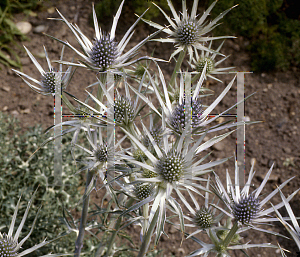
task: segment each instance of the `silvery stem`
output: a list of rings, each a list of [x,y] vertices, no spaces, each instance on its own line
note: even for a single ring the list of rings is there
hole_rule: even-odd
[[[83,242],[86,224],[87,222],[88,211],[89,201],[89,197],[90,195],[88,194],[83,201],[83,207],[80,222],[79,234],[78,236],[75,244],[75,248],[74,257],[79,257],[83,246]],[[88,187],[91,182],[93,177],[93,173],[88,170],[87,176],[86,187],[85,192],[87,192]]]

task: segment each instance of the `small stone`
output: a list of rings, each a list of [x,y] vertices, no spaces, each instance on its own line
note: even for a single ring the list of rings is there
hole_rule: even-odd
[[[44,25],[40,25],[36,27],[33,29],[34,34],[35,33],[41,33],[46,31],[47,27]]]
[[[19,112],[17,110],[13,110],[11,113],[12,115],[17,116],[19,115]]]
[[[17,28],[18,28],[20,32],[24,34],[28,34],[31,30],[32,29],[32,25],[29,22],[23,21],[19,22],[18,22],[15,24]]]
[[[2,110],[5,111],[9,110],[8,109],[8,106],[4,106]]]
[[[21,110],[22,115],[23,114],[28,114],[32,111],[28,108],[27,108],[23,110]]]
[[[267,75],[265,73],[261,73],[261,77],[265,77]]]
[[[178,248],[178,252],[181,256],[185,255],[185,250],[182,248]]]
[[[289,154],[293,151],[288,147],[283,147],[283,151],[288,154]]]
[[[263,91],[263,92],[267,92],[268,90],[268,88],[264,88]]]
[[[10,87],[8,86],[3,86],[2,88],[4,91],[9,92],[10,91]]]
[[[245,116],[244,119],[245,122],[249,122],[250,121],[250,117],[249,116]]]
[[[53,14],[55,11],[55,7],[51,7],[47,9],[47,11],[49,14]]]
[[[267,88],[270,89],[271,89],[273,85],[271,84],[267,84]]]
[[[45,58],[46,57],[45,52],[40,52],[35,55],[40,58]]]
[[[217,120],[218,123],[220,124],[224,122],[225,120],[225,118],[223,117],[219,117]]]
[[[223,142],[219,142],[211,146],[216,150],[219,151],[225,150],[224,149],[225,146]]]

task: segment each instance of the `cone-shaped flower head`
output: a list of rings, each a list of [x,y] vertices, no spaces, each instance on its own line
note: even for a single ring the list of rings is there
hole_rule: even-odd
[[[202,207],[201,209],[196,211],[196,213],[194,217],[194,221],[195,225],[196,225],[202,229],[210,228],[214,223],[215,221],[212,213],[211,210],[207,209],[206,207]]]
[[[273,167],[273,165],[270,169],[265,176],[263,181],[259,187],[251,193],[249,192],[252,179],[254,177],[253,166],[251,168],[247,183],[244,185],[243,189],[240,188],[239,181],[240,181],[238,167],[236,161],[235,168],[235,183],[232,183],[229,174],[226,170],[227,191],[223,186],[218,176],[216,176],[217,187],[213,187],[214,193],[224,202],[227,207],[229,211],[227,211],[218,206],[212,205],[236,221],[240,224],[245,225],[251,225],[253,229],[256,229],[255,224],[258,223],[260,224],[268,222],[277,221],[276,218],[269,218],[271,213],[285,205],[281,202],[273,207],[267,209],[263,209],[264,205],[270,201],[273,196],[289,182],[292,178],[289,179],[283,183],[276,189],[268,195],[263,199],[260,199],[260,194],[263,188],[271,174]],[[289,201],[297,192],[296,190],[288,199]],[[269,216],[268,218],[264,216]]]
[[[44,48],[46,59],[48,65],[48,69],[43,69],[29,50],[24,46],[25,49],[30,58],[42,76],[41,80],[37,80],[28,75],[27,75],[22,72],[13,69],[24,81],[25,83],[38,93],[45,95],[54,95],[55,93],[56,87],[60,86],[61,89],[64,90],[70,82],[71,75],[71,71],[72,67],[69,67],[64,73],[62,69],[62,64],[60,64],[59,70],[55,70],[51,64],[51,62],[49,58],[45,46]],[[33,85],[23,78],[25,77],[30,80],[36,84],[40,86],[40,87]],[[61,56],[60,60],[62,60],[64,51],[64,46],[62,49]]]
[[[116,100],[114,104],[114,110],[115,114],[114,115],[115,121],[117,124],[121,124],[126,125],[132,122],[135,116],[135,112],[132,104],[130,100],[127,98],[123,96],[119,96]]]
[[[113,24],[109,33],[103,32],[99,26],[95,10],[93,5],[93,17],[95,32],[95,38],[93,42],[88,39],[79,28],[76,24],[72,24],[58,11],[59,15],[75,36],[83,52],[81,52],[67,42],[58,39],[51,36],[51,37],[67,46],[73,50],[82,58],[81,63],[76,63],[64,62],[64,63],[75,66],[84,67],[102,72],[109,70],[118,72],[122,68],[137,62],[142,59],[154,59],[150,57],[142,57],[133,61],[132,59],[137,53],[140,48],[150,39],[159,33],[161,30],[158,31],[150,35],[125,53],[124,52],[125,48],[129,42],[134,33],[134,28],[144,14],[140,17],[137,20],[128,30],[120,41],[116,42],[115,34],[117,26],[125,0],[123,0],[119,7],[117,12],[113,20]]]
[[[107,150],[105,146],[103,145],[97,145],[97,148],[93,150],[93,154],[92,154],[96,161],[100,162],[101,163],[106,162],[107,160]]]
[[[17,245],[17,241],[16,243],[12,237],[10,237],[4,233],[3,236],[0,232],[0,256],[7,257],[13,257],[17,256],[17,250],[16,252]]]
[[[253,219],[255,219],[260,209],[260,207],[259,200],[257,199],[251,194],[252,195],[245,196],[240,199],[238,203],[234,203],[232,206],[233,214],[236,220],[243,224],[247,224],[251,223]]]
[[[220,60],[216,61],[216,57],[221,55],[220,51],[225,41],[223,41],[214,53],[212,53],[208,51],[201,50],[201,54],[199,56],[198,51],[195,51],[195,58],[192,58],[192,62],[189,63],[190,65],[193,69],[201,74],[206,66],[205,74],[205,78],[208,77],[220,82],[222,82],[221,80],[213,76],[213,75],[224,74],[228,73],[227,71],[235,67],[216,67],[226,60],[229,56],[224,57]],[[208,45],[208,49],[211,49],[212,43],[212,42]]]
[[[218,21],[226,15],[232,8],[227,10],[222,13],[211,22],[206,22],[206,19],[210,13],[217,1],[213,2],[210,7],[206,10],[200,18],[197,14],[198,0],[194,0],[192,10],[190,16],[187,12],[186,0],[182,0],[182,11],[179,15],[173,5],[171,0],[167,0],[168,4],[173,15],[174,19],[171,19],[160,7],[155,4],[163,14],[170,24],[169,28],[162,30],[170,36],[167,38],[155,39],[156,41],[163,42],[168,42],[175,43],[177,48],[172,54],[170,59],[186,48],[188,50],[190,57],[190,61],[193,56],[193,52],[197,49],[211,52],[215,52],[205,46],[204,46],[207,41],[211,41],[217,39],[227,38],[230,36],[212,37],[205,36],[218,25]],[[150,26],[160,29],[164,28],[162,26],[151,21],[143,20],[150,25]]]
[[[183,100],[182,103],[177,105],[172,113],[171,117],[170,118],[170,124],[173,130],[178,134],[182,134],[185,129],[186,119],[186,109],[185,100]],[[196,99],[191,101],[192,108],[190,109],[192,115],[191,124],[192,129],[194,129],[200,126],[203,120],[202,116],[201,116],[203,111],[202,109],[202,105],[199,99]]]
[[[171,183],[179,181],[183,175],[184,171],[184,166],[185,162],[181,155],[179,154],[175,151],[170,151],[170,152],[166,154],[161,158],[159,160],[156,166],[157,172],[162,178],[165,181]]]
[[[134,190],[136,197],[140,200],[141,200],[145,199],[153,194],[154,190],[154,188],[152,184],[142,183],[138,183],[137,185],[136,183]]]
[[[109,34],[107,35],[104,34],[100,39],[95,39],[92,49],[90,53],[90,58],[95,67],[99,68],[100,71],[104,71],[108,69],[115,61],[119,54],[118,53],[117,44],[113,38],[111,41]]]
[[[211,73],[213,71],[214,67],[215,64],[213,59],[209,57],[204,57],[200,59],[196,65],[196,71],[197,71],[201,73],[202,73],[202,72],[204,68],[206,63],[207,63],[206,69],[206,73]]]

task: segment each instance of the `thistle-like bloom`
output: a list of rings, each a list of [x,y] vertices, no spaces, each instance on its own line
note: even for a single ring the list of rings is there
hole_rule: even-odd
[[[123,96],[118,96],[114,103],[114,115],[115,121],[117,125],[125,125],[125,126],[133,122],[133,121],[135,117],[135,111],[133,105],[129,99]]]
[[[179,215],[181,222],[181,228],[183,231],[183,214],[180,205],[171,195],[174,190],[182,202],[187,206],[188,202],[180,191],[183,189],[189,189],[201,195],[197,190],[206,190],[206,188],[195,182],[206,181],[206,179],[200,177],[212,170],[210,168],[227,160],[227,159],[212,162],[205,164],[201,164],[205,157],[198,161],[194,160],[195,156],[215,143],[228,136],[231,132],[225,134],[214,138],[201,145],[201,143],[204,137],[201,138],[189,148],[189,140],[186,139],[185,133],[180,136],[176,147],[169,143],[170,137],[166,132],[162,134],[161,147],[157,144],[145,125],[141,121],[143,128],[143,134],[147,135],[153,147],[156,154],[152,154],[140,141],[138,137],[134,136],[124,129],[123,130],[126,134],[140,150],[144,152],[147,157],[147,161],[139,161],[131,156],[121,154],[120,158],[126,160],[130,163],[145,170],[149,176],[136,176],[135,181],[150,183],[155,187],[154,193],[149,197],[140,203],[136,203],[136,208],[151,201],[154,201],[151,208],[149,219],[149,224],[154,217],[156,212],[158,212],[156,242],[160,236],[164,226],[167,204]],[[162,120],[162,129],[164,132],[166,123],[164,117]]]
[[[272,172],[273,165],[264,177],[264,179],[261,184],[257,189],[250,193],[251,182],[254,176],[255,172],[253,172],[253,165],[251,168],[247,182],[242,190],[240,190],[239,179],[239,173],[237,164],[236,162],[235,169],[235,178],[234,185],[231,181],[228,171],[226,171],[227,191],[223,186],[218,176],[216,174],[216,181],[218,187],[214,188],[214,193],[224,202],[227,207],[229,211],[225,210],[218,206],[214,206],[243,226],[244,225],[250,226],[254,229],[261,231],[266,231],[256,227],[255,224],[260,224],[272,221],[276,221],[276,218],[267,218],[276,208],[276,210],[284,206],[284,203],[282,202],[276,205],[265,210],[263,209],[264,205],[270,201],[273,196],[289,182],[292,178],[289,179],[283,183],[276,189],[271,193],[263,199],[261,199],[260,194]],[[289,201],[297,192],[296,190],[289,198]]]
[[[186,119],[186,111],[185,99],[180,102],[182,103],[177,105],[173,111],[169,121],[172,129],[176,134],[182,134],[185,129]],[[203,120],[201,116],[203,112],[202,105],[200,99],[194,99],[196,100],[191,100],[191,126],[192,130],[194,130],[200,127]]]
[[[206,64],[206,68],[205,77],[208,77],[220,82],[222,82],[221,80],[213,76],[213,75],[224,74],[228,73],[226,71],[231,69],[235,67],[231,67],[217,68],[217,66],[226,60],[229,56],[227,56],[216,62],[215,59],[220,50],[224,43],[224,40],[217,49],[215,53],[212,53],[208,51],[201,50],[201,56],[199,56],[198,51],[195,51],[195,59],[193,56],[192,60],[192,64],[191,62],[190,65],[196,72],[202,73],[205,66]],[[208,48],[211,49],[212,42],[211,41]]]
[[[16,220],[21,198],[20,197],[16,206],[15,210],[9,229],[8,234],[2,233],[0,231],[0,257],[19,257],[27,255],[44,246],[62,237],[61,236],[53,240],[49,241],[43,240],[43,242],[36,245],[28,249],[20,250],[22,246],[30,236],[34,228],[40,209],[38,211],[34,220],[30,231],[25,238],[18,242],[19,237],[26,219],[34,197],[36,190],[28,203],[27,208],[22,219],[18,228],[14,236],[13,235],[14,227]],[[59,254],[54,254],[50,256],[62,256]],[[49,256],[51,255],[46,255]]]
[[[217,22],[227,14],[233,7],[227,10],[222,13],[212,21],[208,23],[206,19],[217,2],[218,1],[213,2],[210,7],[206,10],[199,19],[197,14],[198,0],[194,0],[191,15],[187,14],[186,0],[182,0],[182,11],[181,15],[178,15],[171,1],[172,0],[167,0],[169,6],[171,11],[174,18],[174,21],[158,6],[155,4],[163,14],[168,21],[171,28],[162,30],[170,36],[168,38],[154,39],[157,41],[164,42],[168,42],[175,43],[177,48],[172,55],[170,59],[186,48],[188,50],[190,57],[190,61],[193,56],[193,52],[197,49],[211,52],[215,52],[210,49],[204,46],[205,42],[219,39],[230,38],[229,36],[213,37],[207,37],[206,35],[211,31],[218,25]],[[162,26],[151,21],[143,20],[148,24],[158,29],[163,29]]]
[[[64,16],[58,11],[58,12],[62,19],[72,31],[83,51],[83,53],[79,51],[74,47],[68,43],[50,36],[51,37],[67,46],[76,52],[82,59],[80,64],[61,62],[71,65],[85,67],[102,72],[109,70],[118,70],[123,67],[130,65],[142,59],[152,59],[149,57],[144,57],[134,60],[131,59],[136,55],[138,50],[150,39],[160,32],[160,30],[150,35],[124,54],[124,50],[134,33],[134,28],[141,18],[141,17],[132,25],[122,38],[120,42],[117,42],[115,35],[117,25],[122,9],[125,0],[123,0],[114,18],[111,30],[109,33],[102,32],[99,27],[97,18],[93,5],[93,16],[95,31],[95,38],[92,43],[81,31],[77,25],[74,25],[68,22]]]
[[[195,198],[193,194],[187,188],[187,191],[191,197],[192,200],[196,208],[192,208],[189,204],[186,204],[187,207],[189,211],[192,216],[184,216],[185,218],[191,222],[191,224],[186,224],[185,226],[196,228],[196,231],[190,234],[187,238],[189,238],[195,235],[204,230],[210,229],[214,228],[217,223],[219,222],[223,215],[223,213],[222,213],[217,216],[216,215],[216,209],[212,207],[209,203],[209,194],[210,179],[208,179],[206,188],[205,197],[205,203],[201,208],[198,202]],[[213,199],[211,203],[213,203],[215,199]]]
[[[62,64],[59,65],[59,71],[56,71],[53,67],[49,58],[45,46],[44,49],[46,58],[48,66],[48,70],[44,70],[31,53],[24,45],[25,49],[30,58],[40,73],[42,78],[39,80],[36,79],[19,71],[13,69],[24,81],[24,82],[36,92],[45,95],[55,95],[55,91],[56,87],[60,84],[62,90],[64,90],[68,85],[70,81],[71,75],[71,71],[72,67],[68,67],[68,68],[64,73],[62,69]],[[23,78],[24,77],[28,79],[40,86],[40,87],[35,86]],[[62,61],[64,50],[63,46],[60,59]]]

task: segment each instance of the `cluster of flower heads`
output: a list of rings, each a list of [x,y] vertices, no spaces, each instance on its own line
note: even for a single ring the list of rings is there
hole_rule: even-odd
[[[235,184],[231,183],[230,175],[226,173],[227,191],[218,176],[215,177],[216,184],[210,188],[209,180],[202,176],[212,171],[212,167],[225,162],[228,158],[203,164],[206,156],[199,160],[197,155],[231,134],[233,131],[217,136],[203,143],[205,134],[245,124],[240,122],[209,127],[207,126],[228,110],[211,119],[207,119],[210,113],[232,87],[234,78],[217,99],[208,107],[204,109],[199,97],[204,79],[208,77],[221,81],[212,75],[224,73],[233,67],[217,68],[227,57],[216,62],[216,56],[225,56],[219,52],[224,42],[219,45],[216,51],[212,49],[212,40],[232,38],[228,36],[212,37],[206,36],[217,26],[218,21],[234,7],[228,9],[210,22],[205,21],[217,2],[213,2],[201,17],[197,15],[198,0],[194,0],[191,15],[187,14],[186,0],[182,0],[182,12],[178,15],[171,1],[167,1],[174,19],[170,18],[161,8],[156,5],[170,24],[168,28],[142,18],[142,14],[118,43],[115,37],[116,28],[124,4],[123,0],[114,18],[110,33],[103,32],[99,26],[94,7],[93,12],[95,38],[92,42],[83,34],[77,25],[72,24],[58,11],[63,22],[71,29],[81,47],[81,52],[67,42],[53,38],[73,50],[81,59],[78,63],[63,61],[63,50],[60,59],[60,68],[57,72],[52,66],[45,49],[46,58],[48,65],[48,73],[43,69],[26,47],[26,51],[42,76],[42,80],[37,80],[19,71],[15,71],[31,88],[39,93],[54,95],[58,82],[63,91],[71,80],[71,66],[83,67],[100,72],[103,79],[111,71],[119,81],[124,81],[126,97],[118,93],[116,99],[108,93],[109,85],[101,80],[92,85],[98,85],[98,98],[87,92],[96,104],[95,108],[73,97],[80,104],[80,108],[72,108],[71,104],[66,102],[71,111],[82,116],[76,121],[70,121],[63,123],[74,127],[62,133],[74,132],[72,143],[86,152],[89,156],[83,161],[86,165],[80,170],[97,171],[103,182],[109,184],[105,175],[110,153],[118,148],[122,149],[115,156],[118,167],[114,171],[125,180],[115,181],[121,191],[138,201],[121,215],[143,207],[144,219],[138,217],[135,221],[141,220],[142,226],[141,238],[146,238],[146,232],[154,224],[156,237],[155,243],[164,231],[167,207],[179,216],[181,232],[186,225],[197,229],[189,236],[203,247],[193,252],[190,256],[207,255],[211,252],[217,253],[221,256],[229,256],[227,250],[246,249],[253,246],[239,244],[240,233],[250,228],[266,232],[254,225],[277,220],[268,216],[274,211],[279,217],[278,209],[285,205],[290,210],[288,203],[298,191],[271,208],[263,209],[264,205],[292,179],[287,180],[262,200],[260,194],[271,173],[271,168],[258,188],[250,194],[250,186],[254,173],[252,168],[247,182],[243,189],[240,189],[237,164],[235,172]],[[189,65],[198,72],[198,81],[193,85],[190,77],[181,74],[179,83],[174,88],[166,83],[163,73],[158,65],[158,76],[153,76],[147,68],[139,66],[138,71],[132,73],[139,79],[139,89],[134,88],[123,78],[127,76],[125,68],[143,59],[155,61],[159,59],[147,57],[132,60],[142,46],[160,32],[168,33],[168,38],[154,39],[157,41],[174,43],[176,50],[172,53],[171,58],[178,54],[189,54]],[[18,252],[24,242],[17,243],[19,234],[12,238],[12,228],[8,234],[0,234],[0,256],[24,256]],[[125,48],[133,35],[135,26],[141,19],[158,30],[124,53]],[[141,120],[142,133],[134,121],[143,107],[138,106],[138,98],[147,104],[151,113],[160,122],[154,123],[151,115],[149,130]],[[121,128],[125,135],[115,147],[113,137],[107,131],[108,126],[116,126]],[[80,129],[85,130],[86,138],[90,145],[89,149],[76,144]],[[208,244],[194,238],[194,234],[206,231],[213,244]],[[213,194],[226,205],[224,209],[214,202],[208,203],[209,194]],[[195,193],[199,199],[201,190],[205,191],[205,204],[201,207],[191,192]],[[147,96],[149,92],[156,96],[160,104],[157,108]],[[131,141],[132,147],[123,150],[121,143],[126,137]],[[225,214],[232,220],[223,227],[219,222]],[[101,114],[101,118],[85,119],[90,112]],[[191,213],[184,216],[178,198]],[[187,192],[195,205],[193,209],[182,192]],[[49,242],[44,242],[26,251],[26,255]],[[62,77],[62,63],[70,66]],[[41,87],[36,87],[23,78],[29,79]],[[298,233],[300,228],[295,225],[296,217],[291,217]],[[137,98],[132,102],[130,88]],[[106,131],[107,141],[103,140],[103,130]],[[191,127],[191,135],[187,133],[187,124]],[[290,229],[292,236],[296,238],[294,230]],[[184,219],[189,220],[191,224],[185,224]],[[178,200],[173,197],[173,192],[177,195]],[[206,187],[200,184],[207,181]],[[216,216],[217,209],[221,213]],[[106,117],[113,115],[111,120]],[[106,100],[109,107],[104,105]],[[14,226],[14,217],[11,227]],[[114,150],[108,146],[113,145]]]

